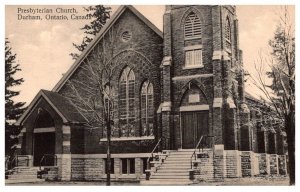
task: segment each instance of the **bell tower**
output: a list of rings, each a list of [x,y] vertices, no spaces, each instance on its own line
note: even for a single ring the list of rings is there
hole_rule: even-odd
[[[167,5],[164,16],[164,48],[163,52],[164,58],[161,65],[162,75],[162,103],[161,107],[162,127],[162,135],[166,138],[169,148],[182,148],[184,143],[183,139],[184,131],[188,125],[184,126],[182,122],[182,117],[185,112],[205,112],[208,114],[207,129],[205,132],[214,137],[213,146],[220,146],[225,150],[251,150],[251,140],[249,123],[244,123],[250,121],[249,109],[245,103],[243,76],[242,52],[239,48],[238,23],[235,6],[191,5]],[[183,98],[192,98],[187,103],[183,103]],[[240,135],[243,135],[243,140],[240,139]],[[196,128],[195,129],[200,130],[204,127]],[[191,90],[193,87],[196,91]]]

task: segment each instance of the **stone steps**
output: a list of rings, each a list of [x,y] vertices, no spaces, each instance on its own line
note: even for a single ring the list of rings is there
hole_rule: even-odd
[[[189,176],[189,173],[185,171],[179,172],[173,172],[175,171],[171,172],[167,172],[163,171],[165,172],[158,172],[153,174],[154,177],[155,175],[158,176]]]
[[[21,179],[17,180],[11,179],[7,179],[5,180],[5,184],[10,184],[25,183],[33,183],[44,182],[44,181],[43,179],[39,179],[35,178],[36,179]]]
[[[158,185],[186,185],[190,183],[192,183],[189,179],[189,173],[190,165],[191,158],[193,151],[189,150],[183,150],[179,151],[170,151],[164,161],[160,166],[158,170],[150,176],[150,180],[149,181],[145,181],[145,184]]]
[[[157,175],[152,175],[150,180],[155,179],[187,179],[187,180],[189,179],[189,175],[188,174],[186,175],[169,175],[155,174]]]
[[[37,175],[9,175],[8,178],[10,180],[15,180],[30,179],[37,179]]]
[[[156,185],[154,186],[161,185],[188,185],[194,183],[188,179],[154,179],[147,181],[148,180],[143,180],[140,182],[142,186],[143,185]]]
[[[175,169],[177,170],[171,169],[163,169],[164,172],[167,173],[186,173],[186,168],[182,169]],[[162,169],[162,168],[158,170],[159,171],[161,171]]]
[[[8,175],[7,183],[27,182],[31,182],[40,180],[42,180],[37,178],[37,172],[39,169],[39,167],[16,167],[12,170],[12,174]]]
[[[177,151],[166,151],[165,153],[164,160],[159,162],[162,164],[156,164],[157,169],[151,172],[149,180],[141,181],[141,184],[148,185],[186,185],[194,183],[190,179],[191,161],[198,164],[199,168],[202,173],[200,180],[203,177],[207,177],[206,180],[213,180],[214,176],[213,163],[213,153],[211,149],[202,150],[195,153],[198,154],[204,153],[204,158],[191,159],[194,149],[187,150],[185,149],[181,149]]]

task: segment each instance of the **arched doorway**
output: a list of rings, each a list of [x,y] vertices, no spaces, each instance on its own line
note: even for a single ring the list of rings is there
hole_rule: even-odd
[[[54,158],[55,157],[51,156],[55,154],[55,126],[54,121],[50,114],[47,111],[40,108],[38,112],[39,113],[36,119],[34,127],[33,146],[33,165],[36,166],[41,166],[39,165],[48,166],[53,166],[54,164]],[[49,156],[45,157],[43,161],[41,162],[42,158],[46,155],[48,155]]]
[[[180,111],[181,131],[181,141],[183,149],[190,149],[195,148],[198,142],[201,137],[209,134],[209,107],[206,99],[204,95],[200,89],[196,85],[190,84],[188,89],[183,96],[181,103]],[[201,144],[207,145],[206,137]]]

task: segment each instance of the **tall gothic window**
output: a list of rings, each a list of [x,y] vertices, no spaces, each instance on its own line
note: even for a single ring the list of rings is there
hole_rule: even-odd
[[[121,77],[120,76],[119,89],[120,93],[119,94],[119,106],[120,120],[121,136],[134,136],[134,131],[135,111],[134,104],[135,100],[134,96],[135,92],[135,76],[133,70],[128,67],[126,67],[123,71]]]
[[[104,115],[110,114],[109,115],[111,126],[111,135],[113,136],[117,136],[118,132],[114,126],[114,101],[115,93],[113,88],[108,85],[106,85],[104,89],[104,106],[103,111],[104,109]],[[106,137],[107,131],[106,133],[106,128],[103,132],[103,137]],[[108,116],[107,117],[108,119]]]
[[[153,122],[154,114],[153,95],[153,85],[148,80],[143,83],[141,91],[141,117],[142,135],[144,136],[148,136],[153,135]]]
[[[230,50],[231,44],[231,27],[229,18],[227,16],[225,24],[225,34],[226,44],[226,48],[229,48]]]
[[[191,12],[187,17],[185,21],[184,28],[184,34],[185,38],[194,38],[201,37],[202,32],[201,27],[201,22],[198,16],[193,12]]]
[[[185,68],[196,68],[203,67],[202,60],[202,27],[200,18],[193,12],[192,12],[186,17],[184,25],[184,32],[185,48],[184,46],[185,54]]]
[[[112,88],[108,85],[106,85],[104,91],[104,100],[105,108],[104,106],[105,113],[109,113],[110,114],[110,118],[112,121],[113,117],[113,105],[114,93],[114,89]]]

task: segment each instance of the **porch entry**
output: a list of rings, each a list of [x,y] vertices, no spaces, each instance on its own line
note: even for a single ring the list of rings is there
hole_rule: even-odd
[[[41,133],[34,133],[34,144],[33,163],[34,166],[40,166],[40,162],[44,155],[49,154],[54,155],[55,153],[55,132],[45,132]],[[54,157],[50,156],[47,156],[42,162],[41,166],[53,166],[54,164]]]
[[[185,149],[191,149],[196,147],[197,143],[202,135],[208,135],[209,131],[209,127],[208,123],[209,113],[208,111],[193,111],[189,112],[181,112],[181,116],[182,144],[182,148]],[[204,142],[204,145],[207,145],[205,139],[202,143]]]

